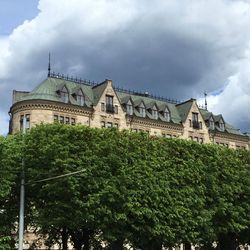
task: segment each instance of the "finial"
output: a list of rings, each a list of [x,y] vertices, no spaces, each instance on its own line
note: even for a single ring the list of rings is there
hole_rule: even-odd
[[[51,66],[50,63],[50,51],[49,53],[49,57],[48,70],[48,77],[50,77]]]
[[[205,110],[207,110],[207,94],[205,90],[204,94],[205,98]]]

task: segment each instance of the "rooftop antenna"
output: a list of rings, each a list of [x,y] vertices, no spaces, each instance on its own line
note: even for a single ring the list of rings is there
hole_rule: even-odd
[[[49,56],[48,69],[48,77],[50,77],[51,66],[50,63],[50,53],[49,51]]]
[[[205,98],[205,110],[207,110],[207,94],[205,90],[204,94]]]

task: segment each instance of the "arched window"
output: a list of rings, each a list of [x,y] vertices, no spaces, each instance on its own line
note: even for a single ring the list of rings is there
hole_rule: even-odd
[[[67,89],[65,86],[61,89],[60,93],[61,99],[64,103],[68,103],[69,101],[69,94]]]

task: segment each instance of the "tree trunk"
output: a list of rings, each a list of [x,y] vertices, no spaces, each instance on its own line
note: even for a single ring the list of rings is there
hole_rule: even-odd
[[[67,250],[68,248],[68,235],[67,230],[64,226],[63,229],[61,233],[62,237],[62,250]]]
[[[231,233],[227,234],[223,234],[219,236],[219,250],[235,250],[237,249],[237,245],[236,238],[234,234],[230,234]]]
[[[185,242],[184,245],[184,250],[191,250],[191,244],[187,242]]]

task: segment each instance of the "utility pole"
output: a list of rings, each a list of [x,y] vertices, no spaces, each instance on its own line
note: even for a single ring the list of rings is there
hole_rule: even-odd
[[[25,194],[25,183],[24,166],[24,159],[22,159],[22,163],[21,178],[20,195],[20,202],[19,219],[19,237],[18,250],[23,250],[24,232],[24,206],[25,200],[24,202]],[[22,133],[25,134],[26,130],[26,117],[24,114],[23,118],[22,129]]]

